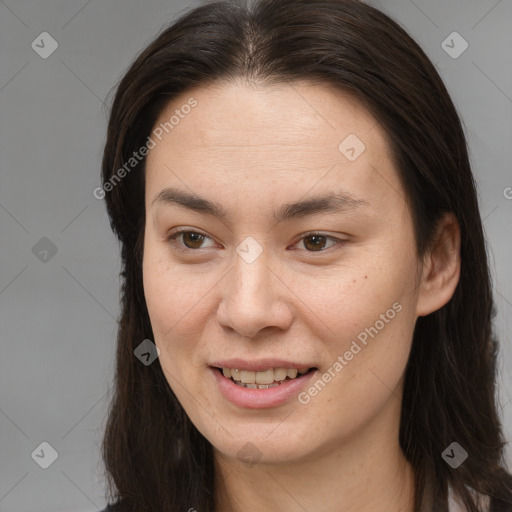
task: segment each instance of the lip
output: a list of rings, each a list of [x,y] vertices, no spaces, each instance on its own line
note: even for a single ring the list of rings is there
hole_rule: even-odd
[[[294,379],[286,381],[275,387],[263,389],[257,389],[245,388],[237,385],[230,379],[224,377],[217,367],[209,367],[211,372],[223,397],[236,406],[249,409],[259,409],[276,407],[285,403],[294,397],[296,397],[300,392],[318,372],[318,369],[312,371]],[[268,364],[265,369],[273,366]],[[289,368],[296,368],[296,366],[289,366]],[[283,367],[278,364],[276,367]]]
[[[217,361],[210,364],[212,366],[219,368],[225,367],[248,371],[264,371],[270,368],[276,368],[297,369],[317,367],[319,366],[314,363],[302,363],[273,358],[266,358],[258,359],[258,361],[249,361],[238,358],[232,358],[232,359]]]

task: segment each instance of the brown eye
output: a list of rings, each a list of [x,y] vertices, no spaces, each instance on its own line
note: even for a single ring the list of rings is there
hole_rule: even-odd
[[[168,241],[175,245],[178,249],[183,250],[191,249],[192,250],[196,249],[200,249],[203,243],[208,237],[200,233],[192,231],[179,231],[168,238]],[[177,243],[176,239],[181,237],[183,243]]]
[[[333,245],[336,245],[344,241],[333,237],[317,233],[313,233],[303,237],[299,242],[303,242],[304,246],[308,252],[324,252],[325,246],[328,241],[334,242]]]
[[[304,245],[308,250],[310,249],[314,251],[323,249],[325,245],[326,239],[326,237],[322,235],[313,235],[304,238]]]
[[[199,248],[203,241],[204,237],[204,236],[198,233],[192,232],[184,232],[186,233],[182,233],[183,237],[182,239],[184,242],[185,246],[192,249]]]
[[[182,230],[171,235],[167,240],[178,249],[184,251],[201,249],[205,240],[211,240],[209,237],[200,233],[192,231]],[[327,248],[328,249],[334,245],[342,244],[344,240],[319,233],[312,233],[302,237],[299,241],[303,243],[307,252],[325,252],[326,250],[326,245],[329,241],[333,244]],[[180,237],[182,241],[181,243],[176,240]]]

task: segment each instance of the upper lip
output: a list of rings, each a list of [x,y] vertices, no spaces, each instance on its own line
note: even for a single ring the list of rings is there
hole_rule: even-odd
[[[316,367],[316,364],[304,363],[300,363],[298,362],[275,358],[264,358],[252,361],[245,360],[240,358],[233,358],[225,360],[221,360],[211,363],[211,366],[219,368],[223,368],[223,367],[248,371],[264,371],[270,368],[276,368],[299,369]]]

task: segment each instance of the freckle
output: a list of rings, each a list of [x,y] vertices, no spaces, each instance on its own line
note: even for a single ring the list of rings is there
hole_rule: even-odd
[[[365,275],[364,278],[367,279],[367,275]]]
[[[354,283],[357,281],[354,279],[353,282]]]

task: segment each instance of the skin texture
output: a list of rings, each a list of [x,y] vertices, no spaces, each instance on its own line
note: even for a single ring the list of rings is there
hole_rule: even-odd
[[[325,512],[374,510],[412,512],[413,474],[399,447],[398,436],[403,379],[416,319],[440,308],[451,298],[459,277],[459,230],[455,218],[448,214],[439,228],[438,245],[421,260],[416,252],[412,220],[385,135],[378,123],[352,96],[319,84],[257,85],[239,82],[235,84],[218,83],[186,92],[169,104],[155,125],[164,122],[192,96],[198,105],[163,137],[148,154],[146,172],[146,215],[143,267],[145,295],[161,366],[168,382],[193,423],[213,445],[217,470],[219,511],[312,510]],[[374,325],[397,302],[402,308],[362,348],[307,405],[294,398],[277,407],[258,409],[239,408],[223,398],[208,365],[216,360],[234,357],[249,359],[278,357],[317,366],[321,377],[366,329]],[[366,207],[338,213],[324,213],[276,223],[271,214],[283,204],[337,191],[368,202]],[[153,199],[164,187],[173,187],[220,203],[230,216],[223,220]],[[249,235],[259,243],[263,252],[250,264],[237,254],[236,248]],[[337,147],[350,134],[356,134],[366,149],[352,162]],[[257,448],[258,461],[246,465],[236,454],[249,442]],[[174,245],[166,238],[179,226],[207,236],[202,240],[178,236]],[[342,240],[321,239],[317,247],[305,234],[310,231]]]

